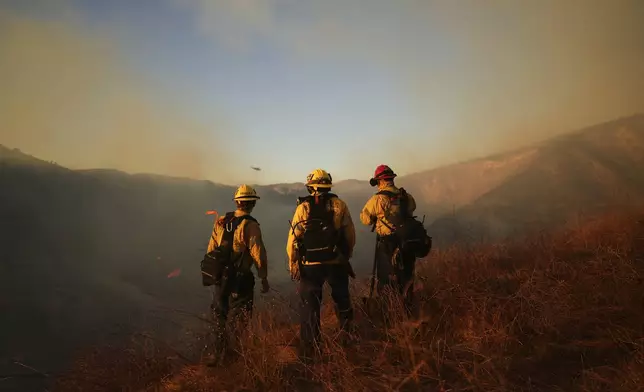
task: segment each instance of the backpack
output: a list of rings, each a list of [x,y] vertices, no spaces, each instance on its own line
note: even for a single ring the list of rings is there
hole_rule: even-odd
[[[339,231],[335,228],[334,221],[334,214],[331,204],[331,200],[337,196],[329,193],[324,195],[302,197],[298,198],[298,205],[305,202],[309,203],[309,214],[308,218],[300,223],[304,228],[304,233],[299,237],[298,245],[301,250],[300,255],[308,262],[325,262],[335,260],[338,256],[337,248],[340,238]]]
[[[233,243],[234,233],[239,225],[246,219],[256,222],[258,221],[250,215],[235,217],[233,212],[228,212],[225,216],[223,221],[224,231],[220,244],[213,250],[205,255],[201,263],[202,282],[203,286],[220,285],[228,281],[232,281],[236,277],[237,267],[235,263],[241,256],[234,260],[232,256],[233,250]]]
[[[390,191],[383,190],[376,193],[388,196],[392,201],[400,199],[400,211],[402,223],[394,228],[390,227],[396,237],[398,244],[402,251],[409,254],[413,254],[417,258],[423,258],[428,255],[432,247],[432,237],[429,236],[422,221],[417,220],[415,216],[410,215],[408,211],[408,194],[404,188],[400,188],[400,194],[396,194]]]

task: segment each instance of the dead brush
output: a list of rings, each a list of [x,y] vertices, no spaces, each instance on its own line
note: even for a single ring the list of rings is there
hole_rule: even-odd
[[[148,388],[164,380],[191,361],[150,334],[137,334],[131,338],[128,344],[103,346],[83,354],[75,364],[71,372],[64,374],[56,380],[52,390],[59,391],[111,391],[115,390],[130,391],[136,391]]]
[[[408,320],[399,297],[385,292],[373,307],[363,308],[359,298],[364,286],[353,284],[355,315],[354,344],[341,346],[335,310],[326,289],[322,314],[321,360],[309,366],[299,363],[295,355],[299,330],[297,320],[282,315],[294,313],[290,301],[275,299],[271,306],[257,312],[235,347],[237,354],[224,368],[207,369],[198,365],[185,367],[171,378],[157,384],[158,390],[187,391],[239,391],[243,390],[296,391],[644,391],[644,226],[633,215],[613,215],[552,233],[540,233],[526,240],[499,244],[436,249],[427,260],[417,262],[417,276],[423,287],[416,294],[419,318]],[[80,373],[96,382],[104,376],[126,380],[127,367],[118,367],[120,374]]]
[[[246,326],[235,325],[240,337],[235,339],[236,345],[235,350],[239,357],[239,364],[243,371],[242,385],[251,385],[260,390],[268,390],[280,386],[278,381],[282,379],[283,371],[282,361],[289,360],[284,358],[283,347],[292,344],[293,336],[287,325],[278,323],[272,313],[270,313],[254,319]]]

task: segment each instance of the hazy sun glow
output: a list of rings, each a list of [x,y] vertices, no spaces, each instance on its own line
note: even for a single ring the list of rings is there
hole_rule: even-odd
[[[405,174],[522,145],[562,132],[644,110],[644,3],[637,1],[437,1],[333,0],[310,2],[287,0],[162,0],[158,1],[12,0],[0,4],[0,143],[73,167],[110,167],[132,172],[151,172],[208,179],[226,183],[268,183],[302,181],[310,169],[323,166],[338,179],[354,178],[367,179],[376,165],[386,162]],[[259,165],[262,171],[251,171],[248,165]]]

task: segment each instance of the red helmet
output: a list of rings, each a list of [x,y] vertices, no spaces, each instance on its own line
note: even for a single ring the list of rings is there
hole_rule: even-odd
[[[378,180],[391,179],[395,178],[397,176],[389,166],[385,165],[379,165],[376,169],[373,178],[370,179],[370,185],[373,186],[377,185]]]

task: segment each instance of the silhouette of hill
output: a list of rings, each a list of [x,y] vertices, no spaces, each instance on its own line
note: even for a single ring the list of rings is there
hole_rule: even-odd
[[[562,223],[580,213],[592,213],[602,209],[638,205],[644,198],[644,114],[637,114],[578,130],[540,143],[485,157],[398,177],[397,184],[404,187],[413,194],[418,204],[417,214],[425,214],[437,243],[468,240],[497,239],[513,234],[524,234],[531,229],[541,229]],[[374,191],[365,180],[346,180],[337,182],[334,191],[346,199],[356,217],[365,201]],[[289,189],[297,189],[298,184],[289,184]]]
[[[16,148],[11,149],[0,144],[0,160],[4,163],[22,164],[39,165],[52,164],[27,154]]]
[[[644,198],[644,115],[636,115],[597,125],[514,151],[401,177],[400,183],[405,186],[434,213],[440,214],[430,226],[437,240],[447,241],[469,237],[476,239],[486,238],[493,239],[562,223],[579,213],[592,213],[607,208],[626,207],[639,204]]]

